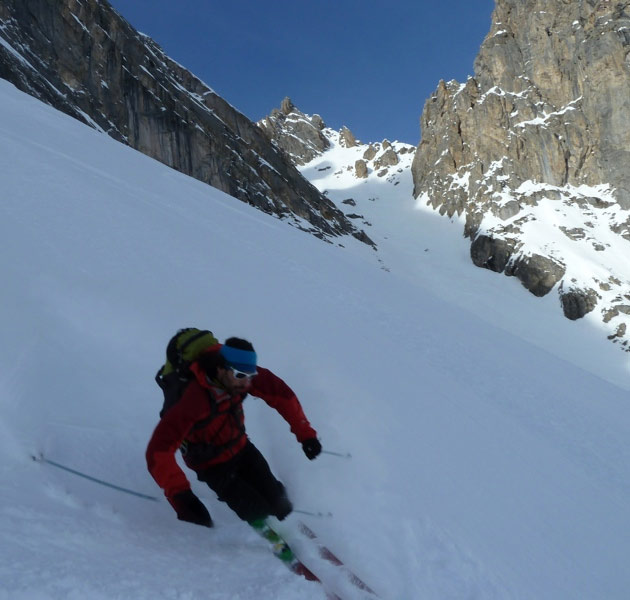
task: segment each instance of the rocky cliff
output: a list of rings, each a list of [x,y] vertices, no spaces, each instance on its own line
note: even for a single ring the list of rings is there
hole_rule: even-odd
[[[301,176],[297,170],[253,123],[184,68],[168,58],[155,42],[136,31],[104,0],[0,0],[0,76],[24,91],[126,144],[178,170],[224,191],[267,212],[291,219],[293,223],[320,236],[350,234],[369,243],[367,236],[352,225],[340,211]]]
[[[588,314],[608,329],[610,339],[629,349],[630,277],[627,266],[630,250],[630,2],[607,0],[497,0],[490,30],[475,62],[475,75],[465,83],[443,82],[427,101],[421,118],[422,140],[413,163],[414,195],[445,214],[465,217],[465,234],[471,238],[471,258],[476,265],[518,277],[526,288],[539,297],[557,289],[565,316],[575,320]]]

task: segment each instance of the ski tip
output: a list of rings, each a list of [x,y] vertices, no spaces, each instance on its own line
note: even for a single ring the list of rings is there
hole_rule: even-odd
[[[320,579],[307,567],[300,561],[296,561],[296,563],[290,567],[294,573],[303,577],[309,581],[313,581],[317,582],[322,583]]]

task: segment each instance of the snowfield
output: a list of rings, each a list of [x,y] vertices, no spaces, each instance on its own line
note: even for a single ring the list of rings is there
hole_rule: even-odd
[[[399,185],[370,177],[363,183],[344,179],[332,153],[319,158],[334,167],[324,172],[313,162],[303,172],[337,201],[353,197],[357,205],[343,209],[362,214],[378,252],[349,237],[326,243],[166,167],[53,110],[0,80],[0,211],[2,306],[0,314],[0,532],[0,599],[268,600],[323,599],[323,587],[294,576],[271,554],[267,545],[192,477],[193,488],[208,507],[217,526],[210,530],[179,522],[165,500],[155,502],[116,491],[31,459],[37,452],[76,470],[147,495],[162,496],[145,468],[144,450],[158,417],[162,396],[153,379],[170,336],[181,326],[210,327],[222,339],[234,334],[253,340],[262,365],[272,369],[295,389],[325,449],[352,454],[351,460],[325,455],[308,462],[282,418],[257,398],[246,399],[248,433],[287,486],[296,508],[334,514],[329,518],[288,517],[280,529],[329,588],[345,600],[371,597],[353,587],[342,572],[324,562],[296,530],[300,518],[382,599],[626,599],[630,588],[630,375],[627,358],[590,323],[564,320],[555,298],[536,299],[516,282],[472,266],[459,224],[440,217],[412,200],[408,169],[397,174]]]

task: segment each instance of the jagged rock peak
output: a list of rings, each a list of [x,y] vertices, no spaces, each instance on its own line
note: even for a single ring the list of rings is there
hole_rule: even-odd
[[[347,148],[351,148],[357,146],[357,141],[354,135],[348,127],[343,126],[340,132],[340,142],[343,146]]]
[[[326,126],[320,115],[307,115],[299,110],[293,103],[289,97],[285,97],[281,104],[280,109],[273,109],[269,116],[259,121],[258,125],[271,141],[283,150],[296,165],[303,165],[307,163],[330,147],[330,142],[323,133]]]
[[[287,115],[288,115],[295,110],[296,110],[296,108],[289,97],[285,97],[281,104],[280,110],[282,114]]]
[[[413,163],[414,195],[444,214],[465,216],[465,234],[473,240],[471,254],[475,264],[518,277],[531,292],[540,295],[557,288],[565,315],[574,320],[598,307],[610,322],[615,342],[627,329],[621,321],[630,311],[630,277],[617,273],[588,275],[570,262],[578,256],[592,255],[591,264],[605,263],[606,253],[628,255],[630,235],[630,130],[630,3],[612,0],[497,0],[490,30],[475,62],[475,75],[462,84],[455,81],[440,82],[435,93],[426,101],[421,119],[422,140]],[[538,220],[538,231],[549,223],[546,240],[532,232]],[[597,236],[603,231],[617,233],[604,243]],[[563,253],[567,239],[576,246],[576,252]],[[630,350],[628,338],[622,344]]]

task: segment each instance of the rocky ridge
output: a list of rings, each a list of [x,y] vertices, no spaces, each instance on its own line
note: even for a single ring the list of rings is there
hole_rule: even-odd
[[[587,316],[606,328],[610,339],[630,351],[630,274],[626,260],[630,250],[630,128],[626,127],[630,116],[630,2],[603,0],[558,1],[536,0],[497,0],[491,27],[475,63],[475,75],[464,83],[441,81],[436,91],[427,101],[421,118],[422,140],[413,162],[414,196],[443,213],[465,217],[465,235],[471,239],[471,258],[476,265],[517,277],[528,290],[541,297],[556,289],[564,315],[572,320]]]
[[[357,230],[331,202],[301,176],[293,164],[271,144],[258,127],[183,67],[171,60],[153,40],[135,30],[104,0],[0,0],[0,76],[24,91],[118,140],[186,174],[190,175],[264,211],[288,219],[291,223],[320,237],[328,237],[349,234],[370,243],[364,232]]]
[[[381,142],[365,144],[356,138],[350,129],[345,126],[338,131],[329,128],[319,114],[309,115],[299,110],[288,97],[282,101],[280,109],[273,109],[269,116],[259,121],[258,125],[276,146],[280,148],[298,167],[306,165],[334,146],[342,148],[352,148],[356,151],[347,155],[346,161],[351,160],[341,168],[352,173],[357,180],[367,179],[372,173],[395,184],[396,173],[402,173],[402,166],[409,168],[411,158],[416,149],[413,145],[385,140]],[[409,160],[402,161],[403,156]]]

